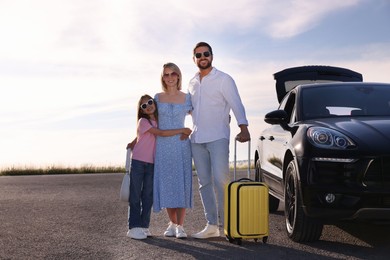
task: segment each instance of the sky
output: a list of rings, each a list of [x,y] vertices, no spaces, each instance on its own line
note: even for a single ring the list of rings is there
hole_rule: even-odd
[[[126,144],[136,136],[136,116],[138,99],[144,94],[152,95],[161,91],[160,76],[164,62],[173,62],[179,66],[183,75],[183,92],[187,91],[188,82],[197,70],[192,58],[192,49],[198,41],[206,41],[212,46],[214,57],[213,66],[231,75],[236,83],[247,114],[252,141],[250,150],[252,158],[261,131],[265,128],[264,115],[278,106],[275,92],[273,74],[289,67],[308,65],[328,65],[348,68],[363,73],[364,81],[375,82],[390,82],[390,0],[244,0],[227,2],[223,0],[164,0],[0,0],[0,169],[10,167],[38,167],[55,166],[74,167],[90,165],[97,166],[120,166],[125,164]],[[248,158],[247,144],[238,144],[237,160],[244,160]],[[239,131],[233,116],[230,135],[235,136]],[[234,148],[231,142],[230,160],[233,160]],[[186,126],[192,127],[191,118],[187,117]]]

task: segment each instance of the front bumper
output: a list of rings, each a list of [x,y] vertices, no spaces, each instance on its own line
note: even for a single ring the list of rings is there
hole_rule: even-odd
[[[366,158],[360,158],[352,162],[318,161],[311,159],[306,159],[299,160],[300,170],[300,179],[304,212],[311,217],[329,219],[360,219],[383,220],[390,220],[390,157],[368,157]]]

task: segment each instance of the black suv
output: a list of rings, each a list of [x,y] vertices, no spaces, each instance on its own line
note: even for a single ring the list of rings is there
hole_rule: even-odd
[[[314,241],[320,238],[324,224],[340,220],[353,219],[390,220],[390,84],[362,82],[362,75],[349,69],[326,66],[305,66],[286,69],[274,74],[279,105],[278,109],[267,114],[264,119],[271,126],[262,131],[258,138],[255,154],[256,180],[265,182],[269,187],[269,211],[277,211],[280,201],[284,202],[286,228],[288,236],[293,240],[299,242]]]

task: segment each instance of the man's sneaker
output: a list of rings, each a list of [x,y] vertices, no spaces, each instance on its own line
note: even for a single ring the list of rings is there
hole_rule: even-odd
[[[176,227],[177,225],[171,222],[169,222],[169,226],[168,227],[164,233],[164,236],[168,237],[172,237],[176,236]]]
[[[133,239],[146,239],[147,237],[147,235],[145,234],[143,229],[139,227],[135,227],[137,228],[133,228],[129,230],[128,229],[127,236]]]
[[[147,237],[151,237],[152,235],[149,229],[150,228],[143,228],[143,230],[145,234]]]
[[[192,237],[199,239],[211,238],[212,237],[219,237],[220,235],[219,229],[217,225],[211,225],[207,224],[205,228],[201,231],[197,233],[192,235]]]
[[[185,232],[183,228],[183,226],[179,225],[177,225],[176,228],[176,238],[187,238],[187,234]]]

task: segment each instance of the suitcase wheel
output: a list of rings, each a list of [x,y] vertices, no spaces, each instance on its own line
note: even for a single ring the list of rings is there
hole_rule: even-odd
[[[242,245],[242,239],[240,238],[235,239],[228,236],[226,236],[226,239],[231,243],[232,243],[236,242],[238,246],[239,245]]]
[[[226,238],[230,243],[234,243],[235,239],[232,238],[228,236],[226,236]]]

